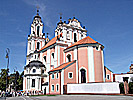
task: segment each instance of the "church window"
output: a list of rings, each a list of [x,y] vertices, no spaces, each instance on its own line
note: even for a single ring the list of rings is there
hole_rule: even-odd
[[[73,73],[71,72],[68,73],[68,78],[71,79],[73,78]]]
[[[54,91],[54,85],[52,85],[52,90],[50,91]]]
[[[29,43],[29,50],[31,50],[31,43]]]
[[[33,73],[37,72],[36,71],[36,69],[33,69]]]
[[[54,72],[52,75],[52,79],[54,79]]]
[[[32,79],[32,87],[35,87],[35,79]]]
[[[37,42],[37,49],[39,49],[40,44],[41,43]]]
[[[59,85],[57,83],[56,88],[57,93],[59,90]]]
[[[40,27],[38,25],[37,27],[37,35],[39,38],[39,31]]]
[[[46,62],[46,56],[43,57],[45,62]]]
[[[56,77],[58,80],[58,73],[56,73]]]
[[[68,53],[67,58],[68,62],[71,62],[71,55],[69,54]]]
[[[35,54],[35,58],[36,60],[36,56]]]
[[[54,65],[54,53],[52,53],[51,56],[51,65]]]
[[[42,70],[42,73],[44,73],[44,70]]]
[[[74,35],[74,42],[77,42],[77,36],[75,32]]]
[[[83,34],[81,34],[81,39],[83,39]]]
[[[111,75],[107,74],[107,80],[110,80],[110,76]]]

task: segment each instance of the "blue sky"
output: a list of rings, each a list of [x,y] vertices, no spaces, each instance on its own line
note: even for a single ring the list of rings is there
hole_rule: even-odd
[[[66,21],[74,16],[78,19],[79,19],[83,26],[86,26],[87,32],[88,30],[88,35],[92,37],[96,40],[103,44],[105,46],[104,53],[105,65],[115,73],[121,73],[128,72],[132,60],[133,62],[133,5],[133,0],[0,0],[0,69],[5,68],[6,68],[7,63],[7,59],[5,58],[6,52],[6,48],[10,48],[10,73],[12,73],[14,68],[17,67],[17,68],[21,73],[23,70],[23,68],[25,64],[26,52],[26,45],[27,37],[30,32],[30,25],[34,16],[36,13],[36,6],[38,5],[40,8],[40,14],[43,20],[44,24],[44,32],[46,33],[48,32],[50,38],[54,37],[54,30],[56,27],[56,25],[59,20],[59,13],[63,13],[63,20],[67,20]]]

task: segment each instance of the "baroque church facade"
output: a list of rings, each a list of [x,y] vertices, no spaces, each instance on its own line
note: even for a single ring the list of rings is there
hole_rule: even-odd
[[[93,83],[97,83],[112,82],[113,80],[113,74],[108,68],[104,66],[104,57],[103,52],[104,46],[90,37],[91,36],[87,36],[87,31],[84,26],[82,28],[80,21],[78,20],[74,17],[66,22],[67,21],[62,22],[62,18],[60,16],[60,22],[57,23],[57,26],[54,32],[55,33],[55,37],[50,40],[49,39],[43,31],[43,29],[44,25],[40,16],[39,15],[39,11],[36,12],[38,13],[34,17],[33,21],[31,25],[31,32],[29,36],[28,34],[27,50],[26,61],[26,65],[24,68],[23,89],[25,91],[35,93],[43,91],[43,93],[48,94],[63,94],[67,93],[67,84],[78,84]]]

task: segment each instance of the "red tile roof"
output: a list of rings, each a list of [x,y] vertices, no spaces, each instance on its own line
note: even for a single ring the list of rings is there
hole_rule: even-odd
[[[56,43],[57,37],[58,36],[55,37],[49,41],[46,45],[39,50],[40,51]]]
[[[57,36],[53,38],[46,44],[46,45],[39,50],[40,51],[56,43],[57,37]],[[64,33],[62,33],[58,35],[58,37],[62,37],[62,34]]]
[[[77,45],[86,44],[99,43],[91,38],[91,37],[88,36],[84,38],[73,44],[67,48],[66,49],[70,48]]]
[[[60,70],[66,67],[67,66],[68,66],[73,63],[75,63],[75,60],[70,62],[64,63],[58,67],[51,70],[49,72]]]

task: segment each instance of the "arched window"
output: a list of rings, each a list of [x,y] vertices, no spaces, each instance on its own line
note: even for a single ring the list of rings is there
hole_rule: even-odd
[[[54,53],[52,53],[51,56],[51,65],[54,65]]]
[[[36,69],[33,69],[33,73],[37,72],[36,71]]]
[[[74,42],[77,42],[77,36],[75,32],[74,35]]]
[[[29,50],[31,50],[31,43],[29,43]]]
[[[69,54],[68,53],[67,58],[68,62],[71,62],[71,55]]]
[[[40,43],[38,41],[37,43],[37,49],[41,48],[40,47]]]
[[[38,25],[37,27],[37,35],[39,38],[39,31],[40,27]]]

